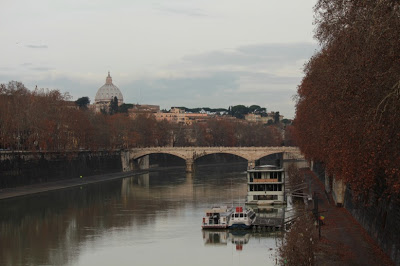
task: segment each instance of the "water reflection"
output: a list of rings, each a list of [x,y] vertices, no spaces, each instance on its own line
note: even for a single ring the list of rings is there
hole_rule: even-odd
[[[198,167],[194,175],[188,175],[181,169],[158,172],[107,182],[34,195],[21,198],[0,201],[0,265],[135,265],[199,265],[212,262],[222,265],[231,264],[240,265],[228,249],[216,254],[210,249],[206,249],[198,235],[201,230],[201,219],[204,209],[213,204],[237,204],[246,196],[246,176],[243,170],[246,166],[235,165],[227,167]],[[268,237],[257,239],[251,234],[247,242],[243,240],[242,246],[256,244],[253,248],[243,251],[241,258],[248,257],[248,261],[263,262],[270,256],[264,251],[266,246],[270,248],[275,246],[275,239]],[[225,236],[230,242],[241,237],[229,235]]]
[[[229,242],[235,246],[237,251],[243,250],[243,245],[247,244],[252,236],[251,231],[238,230],[234,231],[223,230],[219,231],[215,230],[202,230],[204,245],[208,245],[217,246],[221,245],[226,246]],[[265,234],[264,237],[271,237],[271,234]]]

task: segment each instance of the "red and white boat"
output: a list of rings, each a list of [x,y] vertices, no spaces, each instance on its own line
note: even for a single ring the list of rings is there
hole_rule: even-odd
[[[240,207],[236,207],[234,211],[230,214],[230,217],[228,223],[228,228],[233,229],[247,229],[252,227],[256,219],[256,215],[251,209]]]

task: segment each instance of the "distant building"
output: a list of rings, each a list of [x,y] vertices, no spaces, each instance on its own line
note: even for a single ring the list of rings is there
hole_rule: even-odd
[[[128,113],[131,118],[135,118],[139,115],[145,115],[147,116],[154,115],[159,112],[160,112],[160,106],[158,105],[144,105],[134,104],[132,108],[128,109]]]
[[[169,122],[177,123],[181,123],[186,124],[185,113],[185,112],[183,109],[172,107],[169,112],[165,113],[166,112],[159,112],[155,114],[155,117],[157,121],[167,120]]]
[[[174,107],[173,106],[169,112],[159,112],[155,114],[156,121],[160,121],[165,120],[169,122],[175,123],[179,123],[187,125],[191,125],[195,122],[201,122],[211,117],[208,114],[204,113],[186,113],[185,110],[178,108]]]
[[[275,112],[271,112],[266,115],[268,116],[263,116],[259,114],[246,114],[245,116],[245,120],[251,123],[260,123],[267,124],[270,122],[268,121],[274,122],[275,120]],[[280,122],[283,118],[283,116],[281,115],[279,115],[279,120]]]
[[[118,105],[124,104],[123,103],[123,96],[119,88],[112,83],[112,77],[110,76],[110,72],[108,72],[108,76],[106,78],[106,82],[103,86],[99,88],[96,94],[94,103],[92,107],[96,112],[100,112],[102,109],[107,110],[108,110],[111,100],[113,100],[116,96],[118,100]]]

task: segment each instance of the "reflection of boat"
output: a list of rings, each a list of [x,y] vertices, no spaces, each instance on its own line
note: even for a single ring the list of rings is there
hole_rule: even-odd
[[[246,229],[251,228],[256,219],[256,215],[251,209],[245,208],[243,211],[243,207],[236,207],[234,211],[231,213],[230,218],[228,222],[228,228],[235,229]]]
[[[202,230],[204,243],[206,245],[227,245],[228,239],[228,235],[226,230]]]
[[[251,234],[249,231],[242,231],[234,230],[236,231],[220,230],[202,230],[203,239],[205,245],[216,246],[225,246],[230,242],[237,247],[235,249],[239,251],[243,249],[243,245],[247,244],[250,240]]]
[[[228,227],[228,223],[230,216],[233,211],[232,208],[228,208],[227,206],[221,206],[217,207],[212,207],[211,209],[207,209],[202,221],[202,228],[205,229],[211,229],[226,228]]]
[[[247,204],[256,204],[260,205],[267,204],[285,204],[285,193],[284,195],[285,187],[284,188],[285,180],[285,174],[284,169],[279,169],[278,167],[270,165],[266,165],[262,166],[258,166],[254,168],[247,171]]]
[[[236,250],[240,251],[243,249],[243,245],[247,244],[249,242],[251,234],[250,233],[246,233],[242,234],[243,233],[236,233],[239,231],[234,231],[230,233],[229,234],[229,239],[230,239],[232,244],[235,244],[236,248]]]

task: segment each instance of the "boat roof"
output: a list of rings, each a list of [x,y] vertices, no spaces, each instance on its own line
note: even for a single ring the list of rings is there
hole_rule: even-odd
[[[256,166],[255,168],[247,170],[250,172],[259,171],[284,171],[284,169],[282,168],[278,168],[278,166],[272,165],[259,165],[261,166]]]
[[[231,208],[229,208],[226,206],[216,206],[209,209],[206,209],[205,212],[210,213],[222,213],[226,212],[231,211]]]

